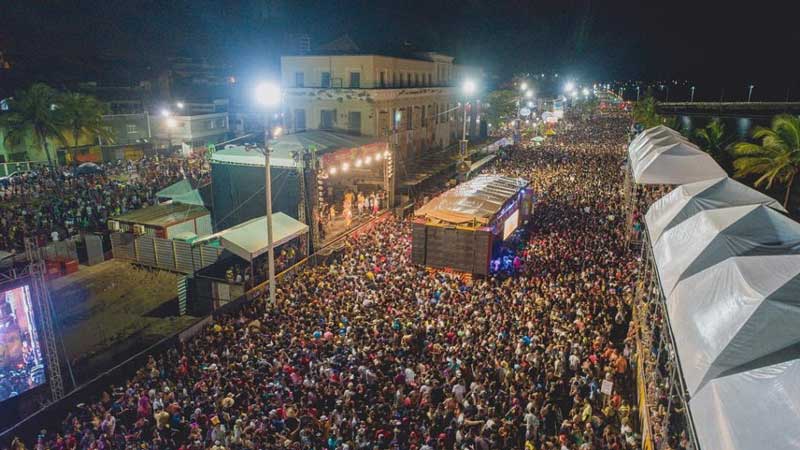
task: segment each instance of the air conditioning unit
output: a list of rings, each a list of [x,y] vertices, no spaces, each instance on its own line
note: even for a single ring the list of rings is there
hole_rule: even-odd
[[[138,224],[134,224],[133,227],[133,231],[135,235],[144,235],[145,233],[145,229],[144,225]]]
[[[118,232],[120,229],[120,224],[118,221],[114,220],[109,220],[108,223],[108,227],[111,231]]]

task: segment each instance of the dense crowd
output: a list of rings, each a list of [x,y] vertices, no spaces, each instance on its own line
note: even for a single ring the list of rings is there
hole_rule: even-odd
[[[18,251],[24,248],[24,238],[36,238],[40,244],[56,240],[63,240],[82,231],[96,232],[105,231],[108,218],[135,209],[156,203],[155,193],[171,184],[184,178],[200,181],[207,177],[208,170],[204,161],[200,158],[190,159],[174,157],[160,157],[153,156],[134,161],[122,161],[100,164],[98,172],[74,175],[71,170],[62,168],[54,171],[44,168],[23,174],[0,186],[0,250]]]
[[[433,450],[544,449],[573,450],[638,448],[632,384],[631,292],[636,264],[624,245],[621,166],[627,118],[605,116],[573,123],[541,147],[513,149],[489,170],[532,180],[538,198],[515,276],[475,280],[450,274],[432,274],[410,263],[410,224],[388,218],[351,238],[337,263],[305,268],[293,278],[282,280],[275,305],[260,297],[235,313],[223,315],[196,338],[152,358],[123,385],[109,387],[95,402],[78,405],[61,424],[52,424],[38,439],[42,448],[69,449],[137,448],[194,450],[253,449],[396,449]]]

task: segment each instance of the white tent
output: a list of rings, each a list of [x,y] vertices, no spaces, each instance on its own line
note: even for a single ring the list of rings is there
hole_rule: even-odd
[[[667,299],[666,305],[686,385],[691,398],[716,378],[726,377],[762,366],[800,357],[800,294],[800,253],[790,254],[731,257],[681,281]],[[795,416],[800,420],[800,409]],[[798,348],[794,351],[789,351],[793,346]]]
[[[639,159],[644,152],[643,150],[648,147],[667,145],[671,143],[683,142],[687,142],[683,136],[672,130],[667,131],[659,131],[651,134],[637,141],[633,141],[629,144],[628,151],[629,159],[632,160]]]
[[[763,205],[748,205],[702,211],[668,230],[663,232],[660,239],[652,244],[653,255],[664,295],[669,298],[676,285],[683,280],[730,257],[793,253],[800,250],[800,224]]]
[[[662,233],[698,213],[705,210],[735,206],[763,204],[782,212],[786,212],[779,202],[770,197],[728,177],[722,177],[709,180],[681,185],[651,205],[645,217],[648,231],[651,242],[657,242]]]
[[[761,366],[713,380],[688,402],[701,450],[748,450],[752,449],[793,450],[800,448],[800,376],[800,359],[795,351],[794,359]]]
[[[634,179],[637,184],[684,184],[726,176],[724,170],[707,154],[688,142],[684,141],[661,147],[657,147],[639,161],[632,161],[632,168]]]
[[[216,234],[219,238],[223,248],[248,261],[252,260],[268,251],[266,227],[266,215],[250,220]],[[272,218],[273,232],[273,247],[276,247],[308,232],[308,226],[283,213],[274,213]]]
[[[643,131],[634,138],[629,145],[629,149],[637,145],[641,142],[658,136],[671,135],[681,137],[680,133],[664,125],[659,125]]]

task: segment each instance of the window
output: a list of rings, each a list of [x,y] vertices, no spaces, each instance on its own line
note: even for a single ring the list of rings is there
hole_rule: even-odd
[[[379,75],[379,79],[380,85],[381,88],[385,87],[385,72],[383,71],[381,71]]]
[[[432,86],[432,75],[433,74],[429,73],[427,75],[427,84],[428,86]]]
[[[414,107],[410,106],[407,109],[407,125],[406,129],[408,130],[412,130],[413,128],[413,108]]]
[[[348,113],[348,132],[355,134],[360,134],[361,130],[361,111],[352,111]]]
[[[207,129],[212,129],[216,128],[216,123],[215,119],[210,119],[212,120],[207,121]]]
[[[306,128],[306,118],[304,109],[294,109],[294,119],[295,131],[304,131]]]
[[[335,110],[321,110],[320,115],[320,124],[319,129],[332,129],[334,128],[336,112]]]
[[[295,87],[304,87],[304,72],[296,72],[295,75]]]
[[[128,124],[126,125],[127,133],[130,134],[135,134],[137,131],[137,126],[134,124]]]
[[[400,128],[402,121],[402,109],[396,109],[395,111],[394,109],[393,120],[393,129],[397,130]]]
[[[416,73],[414,77],[414,86],[419,86],[420,84],[420,78],[418,73]]]
[[[321,87],[330,88],[331,86],[331,73],[329,72],[322,72],[321,75],[321,79],[320,83]]]
[[[396,87],[398,86],[397,77],[397,73],[395,72],[393,72],[392,77],[392,86]]]
[[[353,88],[359,88],[360,86],[360,72],[350,72],[350,87]]]
[[[411,87],[412,78],[411,77],[411,73],[406,73],[406,85],[410,87]]]

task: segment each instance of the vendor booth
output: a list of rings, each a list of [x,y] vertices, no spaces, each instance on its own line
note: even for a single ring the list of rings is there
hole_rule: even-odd
[[[520,225],[525,223],[533,211],[533,193],[527,180],[496,175],[480,175],[434,198],[415,212],[416,218],[413,225],[412,260],[415,264],[442,269],[450,269],[471,274],[485,276],[492,272],[492,266],[502,265],[505,256],[502,252],[502,243],[510,238]]]

